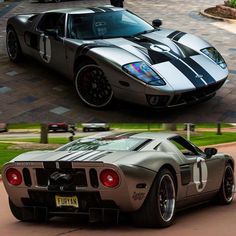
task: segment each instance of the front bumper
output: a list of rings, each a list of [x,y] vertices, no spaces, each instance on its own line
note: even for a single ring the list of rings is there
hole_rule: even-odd
[[[147,102],[149,106],[157,108],[167,108],[183,106],[192,104],[200,102],[208,99],[214,96],[218,90],[222,87],[226,80],[227,79],[225,79],[221,81],[208,86],[189,91],[177,92],[178,93],[160,95],[150,94],[146,95]]]

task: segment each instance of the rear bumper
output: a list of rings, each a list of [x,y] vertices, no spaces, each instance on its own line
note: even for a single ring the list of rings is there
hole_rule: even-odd
[[[45,219],[52,217],[50,216],[63,215],[80,215],[87,216],[90,222],[118,222],[120,210],[114,201],[108,200],[102,200],[99,192],[71,192],[63,193],[55,191],[53,192],[46,192],[42,191],[28,190],[28,196],[30,197],[24,198],[20,198],[23,204],[23,208],[27,210],[26,212],[29,212],[29,218],[36,218],[37,214],[43,215]],[[79,203],[79,208],[71,207],[56,207],[55,195],[66,196],[77,196]],[[27,214],[26,219],[27,221]]]

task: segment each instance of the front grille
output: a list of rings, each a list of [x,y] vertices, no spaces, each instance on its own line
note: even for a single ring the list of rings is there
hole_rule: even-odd
[[[48,187],[49,190],[59,190],[68,191],[75,190],[77,186],[78,187],[86,187],[88,186],[87,182],[85,169],[80,168],[70,169],[51,169],[37,168],[36,171],[37,186]]]
[[[219,88],[221,88],[225,81],[226,80],[224,80],[217,83],[212,84],[205,87],[199,88],[193,91],[185,92],[181,94],[176,94],[172,99],[169,105],[170,106],[181,104],[186,104],[198,101],[199,100],[203,99],[210,95],[215,93]]]

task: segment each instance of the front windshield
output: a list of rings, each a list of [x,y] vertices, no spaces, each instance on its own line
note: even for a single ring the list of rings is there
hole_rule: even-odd
[[[94,139],[88,138],[84,138],[68,144],[56,150],[57,151],[76,151],[97,150],[118,151],[129,151],[134,150],[147,140],[144,139],[130,138],[115,138],[117,139],[112,138]]]
[[[135,15],[125,10],[115,11],[97,13],[89,14],[70,14],[68,20],[68,37],[75,39],[84,39],[82,40],[91,39],[111,38],[118,37],[127,37],[139,34],[139,33],[148,32],[155,30],[153,27],[146,22]]]

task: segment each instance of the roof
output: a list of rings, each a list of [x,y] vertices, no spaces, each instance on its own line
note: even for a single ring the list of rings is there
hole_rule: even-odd
[[[175,133],[161,132],[142,132],[138,133],[134,132],[125,132],[119,133],[111,131],[107,131],[109,132],[104,132],[89,136],[84,137],[81,139],[93,138],[98,139],[96,138],[114,137],[130,137],[134,138],[151,139],[156,139],[156,141],[161,142],[164,140],[177,136],[179,135]]]
[[[139,133],[132,136],[133,137],[142,138],[153,139],[157,139],[159,140],[168,139],[179,135],[175,133],[161,132],[142,132],[144,133]]]
[[[125,10],[122,8],[115,7],[111,5],[107,5],[103,6],[96,7],[78,8],[74,8],[58,9],[47,11],[43,13],[48,13],[53,12],[57,13],[74,14],[88,14],[102,12],[118,11]]]

